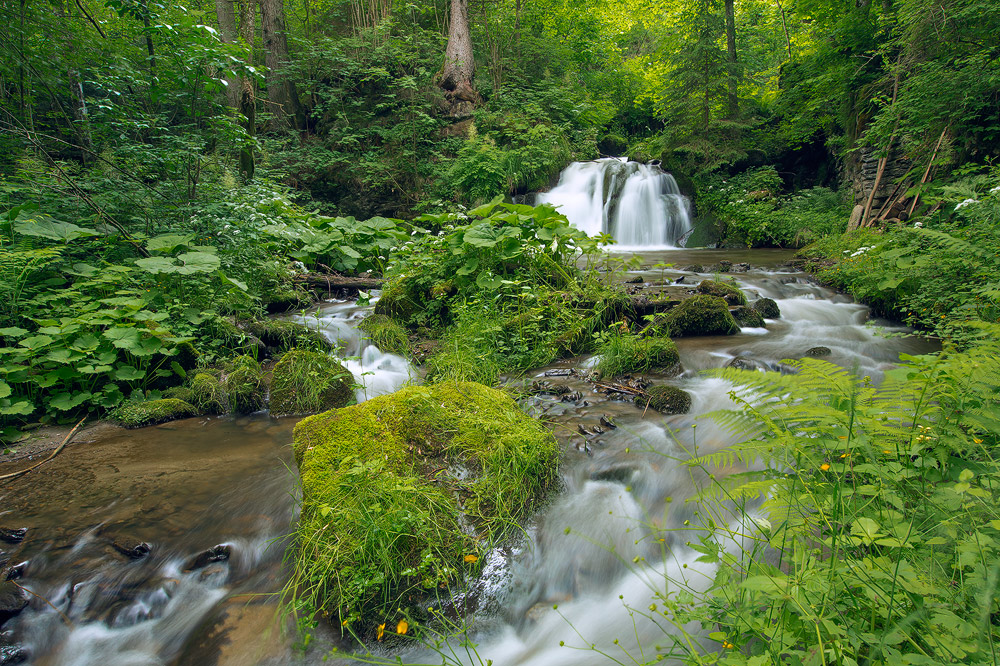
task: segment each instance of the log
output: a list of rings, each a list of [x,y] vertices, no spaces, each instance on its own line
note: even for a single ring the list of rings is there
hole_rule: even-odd
[[[295,277],[294,281],[308,286],[332,291],[336,289],[358,290],[381,289],[385,281],[380,278],[371,278],[353,277],[321,273],[305,273]]]

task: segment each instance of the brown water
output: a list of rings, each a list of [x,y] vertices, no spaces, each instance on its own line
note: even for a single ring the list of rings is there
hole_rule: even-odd
[[[0,544],[14,562],[28,561],[21,584],[36,594],[29,609],[4,626],[0,643],[21,645],[30,664],[86,666],[319,664],[334,639],[326,633],[306,652],[295,648],[295,636],[282,633],[274,593],[281,588],[283,539],[293,528],[297,477],[290,460],[291,419],[203,417],[136,431],[119,431],[96,442],[72,444],[61,456],[27,476],[0,487],[0,527],[29,527],[28,539],[18,547]],[[604,663],[593,653],[560,648],[559,641],[580,643],[579,635],[600,646],[654,644],[663,629],[634,622],[622,609],[619,595],[640,609],[650,594],[649,584],[668,569],[673,576],[710,575],[680,543],[670,543],[668,557],[642,540],[655,526],[674,527],[691,515],[682,502],[698,482],[675,463],[696,445],[702,451],[729,445],[731,437],[700,414],[731,407],[728,382],[698,374],[702,370],[721,367],[739,356],[765,367],[778,368],[783,358],[800,356],[816,345],[829,347],[831,361],[877,378],[903,354],[931,351],[929,343],[906,337],[881,337],[867,324],[868,310],[794,273],[757,270],[735,276],[748,295],[776,298],[783,318],[733,336],[678,340],[684,372],[680,376],[650,375],[652,382],[677,385],[693,395],[691,414],[669,417],[600,395],[585,378],[593,359],[571,359],[540,370],[527,380],[546,380],[579,396],[542,395],[528,400],[526,407],[549,422],[564,446],[563,489],[528,527],[524,541],[489,554],[485,577],[469,584],[481,610],[471,619],[481,655],[499,665]],[[372,392],[387,390],[407,375],[398,362],[351,340],[364,360]],[[679,266],[743,260],[731,251],[679,251],[645,259],[647,266],[664,260]],[[358,309],[335,303],[312,318],[317,328],[349,337]],[[134,561],[112,549],[112,541],[126,537],[150,543],[152,554]],[[188,565],[197,554],[222,543],[231,547],[232,558],[190,571]],[[777,265],[789,254],[753,252],[754,263]],[[598,434],[580,434],[580,424],[592,432],[607,415],[619,426]],[[545,370],[574,368],[573,377],[544,377]],[[640,272],[647,280],[660,280],[660,268]],[[654,564],[633,567],[632,558],[646,558]],[[543,610],[559,602],[562,616]],[[906,332],[888,321],[879,324],[898,333]],[[669,269],[661,276],[674,279],[681,274]],[[687,284],[705,276],[686,276]]]

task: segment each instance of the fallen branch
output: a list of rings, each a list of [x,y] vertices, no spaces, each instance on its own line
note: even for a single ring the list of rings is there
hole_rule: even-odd
[[[72,439],[87,418],[86,416],[81,419],[67,435],[62,442],[49,457],[30,467],[20,471],[7,474],[0,476],[0,481],[9,480],[24,475],[55,458]]]
[[[333,274],[315,273],[306,273],[295,277],[294,281],[313,287],[325,288],[329,291],[336,289],[353,289],[364,290],[381,288],[385,281],[380,278],[372,278],[350,277]]]
[[[10,580],[12,584],[21,590],[37,598],[45,603],[55,611],[67,625],[70,629],[74,628],[74,624],[67,615],[60,610],[46,598],[19,584],[16,581]]]
[[[950,126],[949,124],[942,132],[937,142],[922,178],[921,177],[920,185],[925,184],[928,180],[930,173],[939,150]],[[915,195],[907,215],[911,218],[920,198],[919,192]]]

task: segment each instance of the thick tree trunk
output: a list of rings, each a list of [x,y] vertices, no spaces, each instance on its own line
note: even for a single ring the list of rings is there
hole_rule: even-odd
[[[298,125],[300,110],[297,94],[293,83],[289,81],[284,70],[289,61],[287,37],[283,0],[260,0],[261,18],[265,56],[265,63],[268,69],[266,80],[268,96],[268,109],[272,115],[271,126],[273,130],[279,130]]]
[[[468,11],[468,0],[451,0],[451,11],[448,43],[446,49],[444,66],[439,79],[439,85],[444,91],[449,104],[448,114],[457,119],[469,116],[481,100],[473,85],[475,66]]]
[[[249,77],[244,77],[240,83],[239,109],[245,119],[244,127],[249,137],[254,137],[256,133],[256,90],[253,80]],[[253,0],[238,0],[240,11],[240,38],[245,43],[247,64],[252,66],[253,48],[255,41],[255,5]],[[246,145],[240,151],[240,173],[247,180],[252,180],[255,170],[255,160],[252,145]]]
[[[731,120],[735,120],[739,114],[738,91],[738,80],[739,76],[736,45],[734,0],[725,0],[725,17],[728,58],[728,114]]]
[[[234,44],[237,40],[237,27],[235,10],[233,0],[215,0],[217,18],[222,41],[227,44]],[[227,75],[225,79],[227,83],[226,95],[230,106],[235,109],[239,109],[240,91],[240,81],[236,76]]]

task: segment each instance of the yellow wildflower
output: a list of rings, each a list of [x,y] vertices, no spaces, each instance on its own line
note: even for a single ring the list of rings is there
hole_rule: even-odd
[[[478,556],[473,554],[469,554],[464,556],[464,562],[467,563],[474,563],[478,561]]]
[[[978,444],[982,444],[983,440],[978,438],[973,438],[974,443],[978,445]]]
[[[385,623],[383,623],[379,625],[378,624],[376,636],[377,640],[381,641],[383,637],[384,633]]]
[[[396,632],[397,634],[404,635],[407,633],[409,626],[407,620],[400,620],[397,625]]]
[[[819,468],[823,471],[827,471],[831,468],[830,464],[826,463],[823,463]]]

